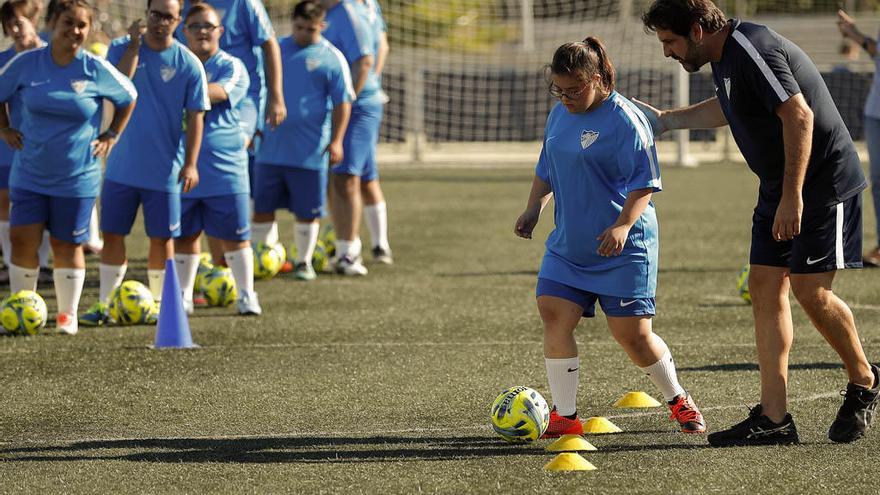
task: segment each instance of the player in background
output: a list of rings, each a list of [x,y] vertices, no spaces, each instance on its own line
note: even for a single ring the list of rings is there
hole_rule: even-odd
[[[658,224],[651,196],[662,188],[651,126],[635,105],[614,90],[615,71],[600,40],[590,37],[581,42],[566,43],[556,50],[550,68],[550,93],[561,100],[549,113],[541,153],[525,211],[516,221],[514,233],[529,240],[543,207],[553,198],[555,202],[555,228],[548,239],[537,283],[537,306],[544,324],[544,351],[546,368],[554,405],[545,437],[584,433],[576,409],[580,365],[574,332],[582,317],[594,317],[597,300],[603,309],[610,332],[632,361],[646,374],[662,394],[683,433],[704,433],[706,424],[691,397],[679,384],[673,359],[665,342],[652,331],[658,261]]]
[[[48,42],[51,40],[54,27],[55,15],[57,11],[57,6],[58,0],[50,0],[46,5],[46,11],[44,17],[44,23],[43,30],[39,32],[39,36],[43,41]],[[42,2],[38,2],[40,11],[42,10],[43,6]]]
[[[374,151],[382,114],[382,99],[377,77],[372,71],[375,61],[375,46],[370,28],[366,21],[368,14],[364,6],[354,0],[321,0],[326,10],[326,26],[322,35],[342,52],[349,65],[356,97],[344,141],[344,157],[342,162],[331,168],[330,185],[330,205],[337,238],[335,268],[337,272],[344,275],[363,276],[368,272],[362,261],[361,255],[362,245],[358,234],[362,209],[361,183],[363,178],[375,180],[375,156]]]
[[[294,240],[297,250],[293,275],[299,280],[313,280],[316,275],[311,263],[319,232],[319,220],[325,213],[328,165],[338,163],[343,159],[343,138],[349,119],[354,92],[347,63],[339,50],[321,36],[326,12],[318,1],[306,0],[297,4],[292,11],[292,36],[280,40],[285,100],[296,105],[298,112],[292,112],[284,123],[273,129],[267,129],[256,159],[254,202],[254,223],[274,224],[276,209],[286,208],[295,215]]]
[[[381,88],[382,74],[390,49],[388,41],[386,24],[382,16],[382,10],[377,0],[357,0],[365,7],[367,24],[371,29],[374,41],[375,61],[371,71],[371,77],[375,78],[379,88],[379,101],[372,101],[368,106],[380,103],[379,111],[379,120],[376,130],[375,139],[372,143],[367,160],[367,169],[361,177],[360,189],[363,200],[363,213],[370,235],[373,259],[378,262],[386,264],[393,264],[393,258],[388,239],[387,205],[379,181],[376,151],[383,108],[389,99]],[[355,105],[356,111],[361,111],[362,100],[358,99]]]
[[[100,187],[101,173],[98,158],[108,154],[131,116],[137,94],[133,84],[110,64],[83,49],[93,22],[94,11],[85,0],[60,0],[57,4],[56,25],[51,42],[48,46],[20,53],[0,70],[0,103],[19,98],[24,111],[20,129],[10,127],[5,105],[0,105],[0,134],[7,143],[18,150],[10,175],[12,259],[10,266],[10,283],[12,291],[35,290],[38,270],[38,250],[44,229],[48,229],[55,261],[54,278],[58,307],[57,328],[61,333],[74,334],[78,331],[76,314],[85,276],[85,261],[81,244],[89,237],[89,216]],[[99,134],[104,99],[114,103],[115,113],[108,130]]]
[[[133,80],[139,95],[139,103],[131,118],[131,132],[121,136],[113,153],[108,159],[102,193],[101,226],[104,242],[99,268],[100,276],[99,300],[81,317],[81,324],[100,325],[106,321],[107,301],[112,290],[122,282],[127,269],[125,238],[129,233],[141,204],[149,248],[147,270],[149,287],[156,301],[161,299],[165,262],[174,256],[172,239],[180,234],[180,193],[191,191],[198,183],[197,159],[201,145],[205,111],[210,109],[205,71],[200,60],[173,37],[174,30],[180,21],[181,7],[178,0],[153,0],[148,2],[146,29],[140,19],[132,23],[128,36],[112,40],[107,59]],[[185,145],[181,142],[185,118]]]
[[[787,407],[788,358],[793,339],[793,324],[788,295],[791,291],[816,328],[843,360],[849,378],[842,405],[827,434],[833,442],[851,442],[863,436],[870,427],[880,399],[880,368],[869,363],[861,343],[851,309],[831,289],[837,270],[861,267],[862,222],[861,191],[867,186],[853,141],[817,68],[799,47],[763,25],[730,19],[709,0],[659,0],[652,3],[642,19],[646,28],[656,33],[666,57],[674,58],[690,73],[710,63],[717,95],[687,108],[664,111],[640,103],[658,135],[666,130],[729,126],[750,168],[759,178],[758,200],[753,212],[749,281],[761,382],[761,400],[744,421],[707,437],[712,446],[787,444],[799,442],[797,430]]]
[[[224,30],[217,11],[207,3],[199,3],[192,6],[187,12],[183,22],[189,48],[203,63],[208,79],[208,92],[212,109],[205,114],[205,126],[198,162],[200,180],[197,188],[181,196],[181,236],[175,240],[175,258],[181,283],[185,310],[191,315],[193,308],[193,292],[199,261],[201,231],[220,241],[226,261],[233,274],[239,294],[237,305],[238,312],[243,315],[258,315],[262,313],[254,287],[254,259],[250,241],[250,214],[246,143],[248,139],[239,126],[239,105],[246,96],[250,78],[242,61],[219,49],[219,42]]]

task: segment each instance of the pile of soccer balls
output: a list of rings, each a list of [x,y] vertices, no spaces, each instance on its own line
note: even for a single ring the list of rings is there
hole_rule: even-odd
[[[490,410],[492,426],[496,434],[508,442],[513,443],[526,443],[534,441],[541,437],[549,425],[550,410],[546,401],[537,391],[525,386],[516,386],[506,390],[495,399]]]

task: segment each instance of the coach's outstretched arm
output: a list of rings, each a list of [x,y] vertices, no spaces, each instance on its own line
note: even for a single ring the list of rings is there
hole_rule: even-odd
[[[634,98],[631,99],[644,113],[648,117],[655,135],[658,136],[667,131],[679,129],[700,129],[721,127],[728,124],[717,98],[714,97],[693,105],[677,109],[662,111],[648,104]]]

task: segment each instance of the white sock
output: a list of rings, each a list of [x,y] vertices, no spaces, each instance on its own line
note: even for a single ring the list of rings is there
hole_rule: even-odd
[[[294,239],[297,252],[296,259],[296,263],[305,262],[311,263],[312,258],[318,238],[320,227],[319,223],[315,222],[307,223],[297,223],[294,224]]]
[[[373,247],[380,247],[385,250],[390,250],[387,233],[387,209],[386,202],[383,201],[374,205],[364,206],[363,211],[370,236]]]
[[[11,255],[11,246],[10,229],[9,220],[0,221],[0,248],[2,248],[3,257],[5,265],[7,266],[11,265],[12,258]]]
[[[109,298],[112,291],[122,283],[127,270],[127,264],[117,265],[112,265],[99,263],[99,275],[100,279],[99,290],[99,300],[104,303],[109,303]]]
[[[277,222],[273,221],[274,222],[251,222],[251,242],[255,244],[261,242],[269,246],[273,246],[277,244],[279,239]]]
[[[186,302],[192,302],[195,282],[199,264],[200,254],[186,254],[176,253],[174,257],[183,299]]]
[[[50,267],[49,258],[51,248],[49,240],[49,231],[44,230],[41,244],[38,250],[39,263],[40,267],[46,268]]]
[[[83,268],[56,268],[53,272],[56,296],[58,308],[58,313],[67,313],[72,314],[76,317],[79,303],[84,283],[86,270]]]
[[[336,240],[336,257],[341,258],[349,255],[351,247],[352,242],[344,240]]]
[[[9,263],[10,286],[11,292],[14,293],[24,290],[36,291],[39,271],[39,268],[25,268]]]
[[[579,359],[576,355],[575,357],[558,359],[545,358],[545,364],[552,397],[552,401],[557,410],[558,414],[565,416],[569,416],[577,413],[576,401],[579,382]]]
[[[349,243],[349,255],[355,258],[361,255],[362,247],[362,243],[360,237],[355,237],[355,239]]]
[[[97,211],[97,205],[95,205],[92,210],[89,229],[90,229],[90,236],[88,242],[89,245],[94,246],[102,246],[103,244],[100,234],[99,219]]]
[[[233,274],[236,284],[239,289],[239,298],[245,294],[253,294],[254,290],[254,267],[253,250],[250,246],[236,251],[225,252],[224,257],[229,267]]]
[[[686,393],[678,381],[674,362],[668,347],[660,337],[654,334],[654,338],[657,346],[665,349],[659,361],[647,367],[641,368],[650,379],[656,387],[662,394],[667,402],[679,395]]]
[[[149,288],[156,302],[160,302],[162,298],[162,290],[164,283],[165,273],[165,269],[148,269],[147,271]]]

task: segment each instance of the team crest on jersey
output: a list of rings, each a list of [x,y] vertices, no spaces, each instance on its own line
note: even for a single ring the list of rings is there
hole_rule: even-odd
[[[726,93],[728,100],[730,99],[731,87],[731,82],[730,78],[724,78],[724,85]]]
[[[160,69],[160,76],[164,82],[168,82],[174,77],[176,73],[176,69],[173,67],[163,65]]]
[[[85,90],[87,86],[88,82],[87,80],[71,80],[70,84],[74,92],[78,94],[82,94]]]
[[[580,142],[582,149],[585,149],[592,145],[597,139],[599,135],[599,133],[595,131],[591,131],[583,130],[580,137]]]
[[[306,59],[306,67],[308,72],[311,72],[318,68],[321,64],[321,60],[319,59]]]

